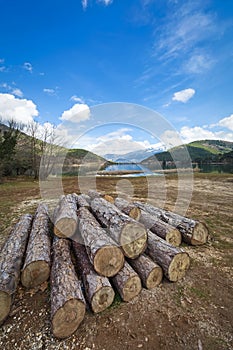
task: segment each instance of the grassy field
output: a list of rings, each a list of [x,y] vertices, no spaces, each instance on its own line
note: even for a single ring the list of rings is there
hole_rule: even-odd
[[[37,344],[36,349],[44,348],[51,349],[67,348],[72,349],[93,349],[101,350],[110,348],[114,350],[122,349],[127,350],[141,348],[150,350],[165,349],[197,349],[226,350],[233,349],[233,306],[232,302],[233,288],[233,210],[233,175],[227,174],[207,174],[195,173],[194,178],[194,184],[191,201],[187,211],[187,216],[201,220],[207,223],[210,231],[210,240],[206,245],[199,247],[184,247],[191,257],[191,267],[184,279],[176,283],[168,283],[165,279],[161,286],[152,291],[143,290],[140,296],[128,304],[120,302],[118,296],[113,307],[98,315],[87,314],[83,323],[74,336],[61,342],[53,338],[50,331],[49,316],[49,287],[41,290],[26,292],[20,285],[16,298],[12,314],[0,331],[0,346],[5,349],[33,349],[32,344]],[[0,186],[0,202],[1,244],[5,240],[13,224],[22,213],[28,212],[33,213],[36,207],[41,200],[39,182],[23,179],[10,179]],[[142,199],[148,197],[148,180],[141,178],[108,178],[97,178],[96,183],[97,190],[104,191],[115,197],[121,192]],[[150,185],[150,201],[156,205],[163,203],[167,209],[173,209],[176,201],[178,192],[177,188],[178,180],[176,175],[166,175],[166,177],[155,177]],[[65,177],[62,182],[65,193],[78,192],[80,185],[76,178]],[[81,188],[84,192],[95,182],[94,178],[82,178]],[[186,176],[182,175],[181,179],[181,189],[185,190],[186,182]],[[55,186],[53,182],[47,187]],[[41,341],[36,341],[39,336]]]

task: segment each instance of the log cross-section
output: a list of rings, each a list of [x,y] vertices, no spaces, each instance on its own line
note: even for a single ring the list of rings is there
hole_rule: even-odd
[[[47,206],[41,203],[38,207],[34,218],[31,232],[27,248],[25,260],[21,275],[21,281],[23,285],[27,288],[32,288],[43,283],[49,278],[50,272],[50,250],[51,246],[50,237],[49,226],[50,222],[48,214],[48,210]]]
[[[161,266],[165,275],[170,281],[175,282],[183,278],[190,265],[190,259],[188,254],[183,250],[177,247],[172,246],[161,238],[157,236],[150,231],[149,230],[148,235],[147,249],[146,253],[157,263]]]
[[[20,271],[23,260],[23,257],[25,252],[29,234],[31,229],[32,216],[28,214],[22,216],[12,230],[1,251],[0,258],[0,324],[5,320],[9,313],[13,300],[14,294],[16,291],[20,277]]]
[[[128,259],[129,263],[138,274],[141,279],[143,286],[148,289],[152,289],[160,284],[162,280],[163,274],[162,268],[149,257],[147,255],[143,254],[138,257],[139,258],[133,259]]]
[[[123,251],[124,255],[130,258],[135,258],[141,254],[146,248],[147,234],[146,230],[144,226],[120,211],[116,206],[110,203],[102,198],[95,198],[91,203],[91,208],[93,212],[100,222],[108,229],[109,233],[114,240],[120,245]]]
[[[132,203],[131,203],[124,199],[119,197],[118,196],[115,200],[114,204],[124,213],[128,215],[134,219],[137,220],[139,220],[141,215],[141,211],[140,208],[139,208]]]
[[[81,287],[81,283],[76,274],[71,258],[69,241],[65,239],[60,239],[56,238],[53,243],[53,260],[51,272],[51,315],[52,331],[55,337],[60,338],[65,338],[74,333],[84,318],[86,306]]]
[[[127,302],[131,300],[137,296],[141,291],[142,288],[141,281],[138,275],[129,264],[129,263],[125,261],[125,263],[123,267],[116,276],[112,277],[112,281],[115,287],[119,293],[122,299]]]
[[[78,226],[86,247],[90,260],[94,267],[95,271],[104,276],[110,277],[115,275],[123,267],[124,261],[124,256],[121,250],[117,245],[117,244],[106,232],[87,208],[81,207],[78,211],[78,217],[79,221]]]
[[[77,195],[75,194],[67,194],[69,195],[64,196],[66,195],[61,196],[60,200],[57,207],[55,208],[54,213],[54,234],[59,237],[62,238],[69,238],[73,236],[75,234],[77,226],[78,219],[77,216]]]
[[[182,236],[183,241],[188,244],[194,245],[198,245],[205,244],[207,241],[209,233],[208,234],[208,229],[205,223],[185,217],[170,211],[159,208],[147,203],[138,202],[134,202],[135,205],[141,209],[144,210],[153,216],[158,218],[171,225],[179,230]]]
[[[111,203],[114,204],[114,198],[111,196],[107,194],[103,194],[95,190],[90,190],[92,189],[88,190],[88,195],[91,199],[92,200],[96,198],[102,198]]]
[[[113,289],[107,277],[101,276],[94,271],[92,264],[91,264],[86,251],[85,246],[77,242],[72,241],[72,243],[76,259],[77,259],[77,268],[82,279],[84,286],[85,294],[91,308],[94,313],[98,313],[104,310],[111,305],[114,299],[115,294]]]

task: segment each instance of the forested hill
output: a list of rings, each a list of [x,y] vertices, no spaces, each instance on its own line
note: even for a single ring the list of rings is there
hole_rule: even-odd
[[[196,163],[202,162],[206,163],[217,162],[221,162],[226,163],[233,162],[233,142],[226,141],[220,140],[205,140],[201,141],[195,141],[188,144],[175,147],[170,150],[163,152],[158,153],[142,161],[143,164],[149,164],[154,162],[155,156],[158,161],[173,161],[172,153],[175,158],[179,158],[179,155],[183,155],[183,148],[186,147],[189,153],[192,162],[198,162]]]

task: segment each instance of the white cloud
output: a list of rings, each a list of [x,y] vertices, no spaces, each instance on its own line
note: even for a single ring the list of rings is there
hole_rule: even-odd
[[[90,119],[90,110],[87,104],[77,104],[79,103],[75,104],[70,109],[63,112],[61,117],[60,118],[61,120],[66,121],[70,121],[74,123],[77,123]]]
[[[179,91],[175,93],[174,94],[172,98],[173,101],[176,101],[185,103],[193,97],[195,93],[195,90],[191,88],[187,88],[189,89],[186,89]]]
[[[82,6],[84,10],[87,8],[88,4],[88,0],[82,0]]]
[[[110,5],[113,1],[114,0],[98,0],[99,3],[102,3],[106,6]]]
[[[83,104],[86,102],[84,100],[83,97],[79,97],[75,95],[74,95],[69,99],[72,101],[77,102]]]
[[[17,96],[18,97],[23,97],[23,92],[18,88],[12,88],[11,90],[13,95]]]
[[[191,73],[198,74],[208,70],[213,66],[214,62],[214,61],[209,55],[205,54],[195,54],[190,57],[190,58],[184,65],[184,70],[189,73]]]
[[[23,99],[16,98],[14,95],[10,94],[4,94],[0,93],[0,117],[1,117],[3,121],[11,120],[12,119],[16,121],[16,122],[23,123],[28,124],[26,123],[32,122],[34,117],[38,116],[38,112],[37,107],[31,100]]]
[[[56,91],[53,89],[48,88],[44,88],[43,91],[44,92],[49,95],[52,96],[56,94]]]
[[[25,62],[23,66],[23,68],[31,73],[32,73],[33,69],[32,64],[28,62]]]
[[[222,126],[229,129],[229,130],[233,131],[233,114],[228,117],[226,117],[220,120],[218,124],[220,126]]]
[[[233,141],[233,133],[229,132],[225,132],[221,130],[219,131],[213,131],[209,130],[206,128],[199,126],[191,127],[185,126],[181,128],[180,133],[179,133],[181,138],[184,143],[187,143],[198,140],[213,139],[220,139],[228,141]]]

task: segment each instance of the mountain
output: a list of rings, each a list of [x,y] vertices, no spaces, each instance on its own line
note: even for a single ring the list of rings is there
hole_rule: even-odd
[[[228,162],[232,157],[233,146],[233,142],[226,141],[220,140],[203,140],[201,141],[195,141],[185,145],[181,145],[173,148],[167,151],[158,153],[154,156],[149,157],[141,162],[143,164],[152,167],[155,163],[156,160],[160,162],[173,162],[173,159],[181,159],[182,163],[183,150],[185,146],[190,156],[192,162],[197,163],[204,162],[202,163],[221,162]],[[229,153],[229,157],[227,156]]]
[[[151,156],[159,152],[165,151],[161,144],[158,148],[152,148],[142,149],[130,152],[123,154],[106,154],[105,153],[104,158],[115,162],[124,163],[131,162],[135,163],[139,163],[150,156]]]

